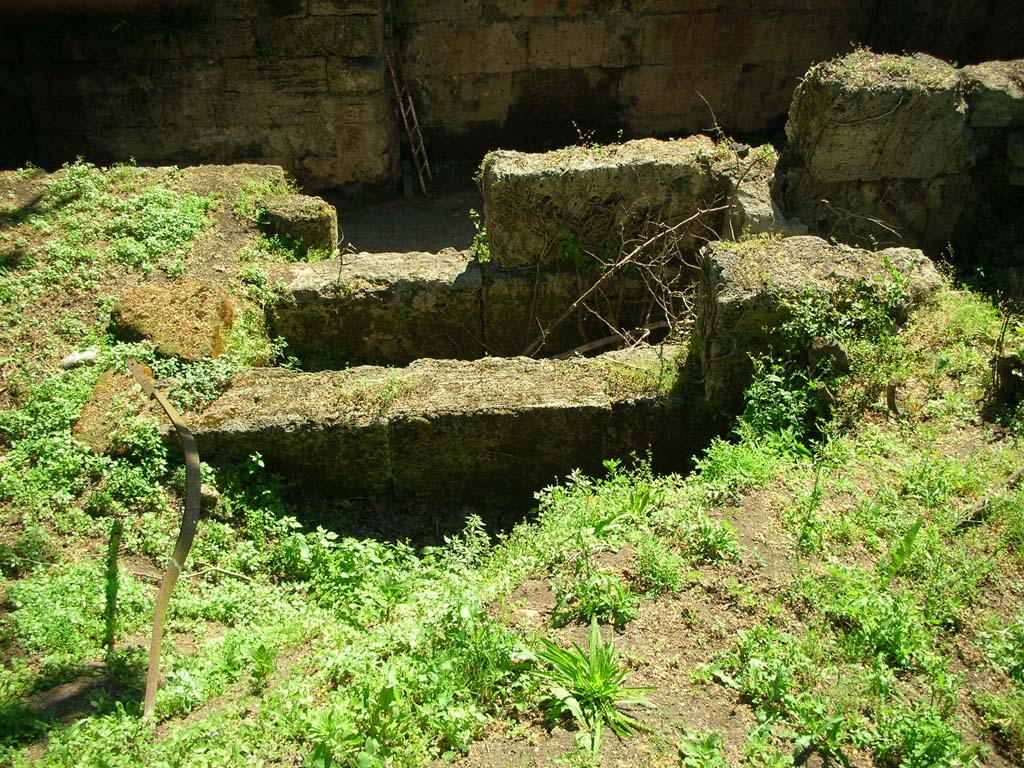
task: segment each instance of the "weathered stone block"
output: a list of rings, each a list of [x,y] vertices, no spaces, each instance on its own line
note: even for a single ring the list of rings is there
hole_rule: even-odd
[[[130,428],[136,419],[147,419],[159,424],[162,414],[158,406],[149,399],[127,371],[104,371],[98,378],[72,429],[73,436],[97,454],[115,454],[122,449]]]
[[[388,493],[391,483],[390,450],[382,406],[394,397],[399,383],[389,369],[363,367],[320,374],[301,374],[278,369],[254,369],[237,375],[228,390],[200,415],[185,415],[195,436],[201,456],[246,458],[258,450],[268,466],[318,490],[353,496],[376,496]]]
[[[719,62],[706,63],[701,66],[641,66],[624,70],[620,90],[620,100],[629,105],[632,129],[659,132],[697,132],[713,126],[715,121],[711,113],[724,119],[730,115],[732,109],[727,101],[740,77],[741,64],[733,59],[725,59]]]
[[[296,19],[259,19],[256,23],[255,35],[257,48],[266,58],[279,58],[325,56],[369,57],[380,56],[383,36],[382,20],[378,15],[366,16],[308,17]]]
[[[431,0],[427,2],[420,0],[395,0],[393,11],[395,21],[399,24],[432,21],[467,19],[481,17],[483,10],[483,0]]]
[[[473,21],[457,22],[432,22],[408,26],[404,62],[408,74],[412,76],[447,74],[476,74],[520,71],[527,67],[528,51],[525,35],[520,37],[514,24],[506,22],[484,24]]]
[[[753,148],[733,143],[731,152],[720,157],[714,164],[714,172],[725,180],[729,205],[720,234],[722,239],[735,240],[745,236],[761,234],[798,235],[807,234],[807,226],[798,220],[785,218],[772,194],[772,187],[778,157],[774,149],[769,145]]]
[[[336,125],[357,125],[371,127],[382,133],[385,126],[390,116],[390,105],[384,93],[374,93],[376,94],[333,97],[330,101],[330,113],[332,117],[332,123]]]
[[[304,121],[321,117],[330,105],[331,98],[318,94],[264,93],[252,93],[244,94],[226,91],[215,104],[217,127],[242,127],[251,129],[256,126],[279,128],[284,125],[296,125]]]
[[[972,184],[970,175],[965,173],[925,179],[885,179],[873,181],[823,182],[791,168],[785,175],[780,197],[786,213],[807,225],[811,232],[863,247],[899,245],[924,248],[928,253],[941,253],[952,239],[970,196]]]
[[[640,349],[612,360],[588,359],[564,361],[488,358],[476,361],[420,360],[403,369],[363,367],[309,374],[259,368],[238,375],[228,390],[199,415],[186,415],[204,457],[234,454],[243,458],[258,450],[271,470],[284,471],[318,491],[354,496],[380,496],[391,490],[399,497],[425,496],[440,500],[522,504],[538,489],[577,468],[595,473],[603,458],[626,458],[635,445],[649,445],[658,433],[676,440],[675,452],[695,453],[704,443],[688,444],[702,413],[699,402],[688,402],[674,392],[680,350]],[[683,411],[691,428],[682,434],[665,434],[675,420],[651,420],[651,403],[657,398],[674,411]],[[629,409],[635,405],[645,411],[633,426],[628,424]],[[678,361],[662,373],[651,374],[665,358]]]
[[[449,251],[438,254],[416,253],[346,255],[343,265],[334,260],[305,265],[290,265],[277,276],[283,285],[283,300],[272,310],[271,323],[274,333],[287,340],[289,351],[311,368],[328,367],[346,361],[401,365],[422,357],[451,358],[474,358],[483,355],[480,321],[480,273],[469,253]]]
[[[309,15],[314,16],[337,16],[381,14],[383,9],[383,0],[309,0]]]
[[[529,39],[528,66],[532,68],[576,68],[597,66],[601,64],[603,44],[605,36],[605,25],[603,21],[586,19],[554,20],[545,19],[530,24],[528,29]]]
[[[750,16],[709,13],[696,15],[688,14],[676,16],[649,16],[643,20],[642,49],[642,60],[646,65],[661,64],[668,65],[701,64],[709,60],[728,61],[736,59],[735,52],[744,50],[750,46],[754,23]]]
[[[226,86],[223,63],[219,61],[188,59],[184,60],[162,62],[159,67],[154,67],[150,75],[153,87],[164,92],[173,91],[181,91],[180,97],[199,91],[213,92],[225,90]]]
[[[418,361],[407,369],[414,382],[414,397],[400,399],[389,412],[389,436],[393,453],[394,490],[399,497],[422,493],[438,499],[502,502],[511,499],[527,499],[540,488],[557,481],[575,468],[591,474],[600,470],[600,455],[594,449],[595,440],[603,442],[610,418],[610,400],[599,377],[585,366],[523,359],[487,358],[474,362]]]
[[[995,61],[964,67],[960,72],[969,109],[969,125],[978,128],[1004,128],[1024,126],[1024,60],[1010,61]]]
[[[922,54],[911,56],[878,55],[862,50],[841,58],[812,67],[794,94],[786,130],[793,161],[803,167],[812,178],[825,182],[903,178],[923,179],[966,172],[974,162],[966,129],[966,107],[956,70],[947,63]]]
[[[605,26],[600,62],[601,67],[618,68],[638,66],[642,63],[642,21],[633,14],[621,14],[608,19]]]
[[[475,75],[440,75],[420,78],[417,84],[417,113],[421,124],[446,126],[489,121],[503,124],[508,116],[512,100],[512,75],[508,73]]]
[[[327,58],[326,66],[328,89],[331,93],[348,95],[382,93],[389,85],[385,80],[384,66],[382,61],[367,63],[363,61],[336,57]]]
[[[577,16],[595,10],[598,5],[604,8],[612,9],[617,4],[617,0],[610,2],[606,0],[484,0],[484,16],[489,19],[512,19],[526,17],[546,17]]]
[[[861,286],[880,286],[890,279],[889,268],[896,270],[906,282],[906,300],[912,305],[924,301],[941,287],[941,280],[932,263],[918,250],[897,247],[875,252],[829,244],[817,237],[804,236],[781,239],[756,239],[738,243],[718,242],[709,244],[702,253],[694,347],[702,364],[706,402],[711,411],[733,415],[743,409],[743,394],[750,381],[753,369],[751,359],[774,350],[776,354],[789,354],[788,343],[779,328],[790,316],[789,304],[812,296],[826,302],[839,302],[847,298],[848,292]]]
[[[674,225],[721,200],[724,191],[710,168],[717,152],[714,143],[706,137],[697,136],[675,141],[640,140],[603,147],[572,147],[538,155],[503,151],[488,154],[481,169],[486,222],[492,256],[498,265],[508,268],[592,261],[593,255],[617,259],[621,245],[651,228],[650,221]],[[706,226],[720,231],[721,212],[680,228],[680,248],[695,249]]]
[[[223,59],[254,56],[255,50],[255,38],[254,25],[251,18],[219,21],[216,25],[182,33],[179,39],[182,55],[188,58],[203,59],[211,58],[211,51],[216,58]]]
[[[127,341],[150,340],[158,354],[196,360],[206,357],[217,357],[223,352],[227,334],[233,324],[234,310],[230,298],[221,288],[213,284],[186,279],[159,284],[147,284],[123,296],[114,307],[112,320],[113,332],[120,339]]]
[[[309,58],[281,58],[262,63],[254,59],[229,59],[223,62],[225,89],[243,93],[264,92],[325,92],[327,88],[327,71],[324,57],[311,57]]]
[[[307,4],[306,0],[258,0],[256,7],[256,17],[267,16],[279,18],[300,18],[305,16],[307,12]]]
[[[303,252],[316,249],[334,254],[338,247],[338,223],[335,208],[321,198],[304,195],[293,194],[291,195],[274,195],[261,200],[261,226],[267,231],[286,238],[299,246]]]
[[[360,57],[380,57],[383,50],[383,37],[384,33],[383,20],[380,15],[367,15],[365,16],[346,16],[337,20],[336,35],[336,44],[331,52],[335,54],[353,58]]]

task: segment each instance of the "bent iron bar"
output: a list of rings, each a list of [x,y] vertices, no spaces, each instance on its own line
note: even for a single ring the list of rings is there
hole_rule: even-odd
[[[184,510],[180,531],[170,561],[162,579],[155,608],[147,675],[143,717],[149,717],[153,714],[159,679],[159,660],[163,631],[169,600],[195,536],[200,513],[201,495],[200,462],[196,442],[191,432],[182,422],[178,413],[162,394],[156,390],[149,372],[134,359],[128,359],[126,365],[145,393],[157,401],[173,424],[181,441],[186,467],[186,492]]]

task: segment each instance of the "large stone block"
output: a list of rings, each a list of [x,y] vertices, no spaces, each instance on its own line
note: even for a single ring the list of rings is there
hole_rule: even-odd
[[[295,19],[257,19],[255,32],[256,51],[266,59],[281,58],[323,56],[368,57],[380,56],[382,50],[383,30],[382,19],[377,15],[353,16],[307,17]]]
[[[309,15],[314,16],[338,16],[361,15],[378,15],[382,13],[384,6],[384,0],[309,0]]]
[[[722,202],[725,190],[711,170],[717,152],[714,143],[706,137],[697,136],[667,143],[651,139],[600,147],[572,147],[541,154],[499,151],[486,156],[481,171],[486,221],[492,256],[498,265],[509,268],[593,263],[595,255],[605,261],[618,257],[621,245],[651,230],[651,222],[673,226],[702,210]],[[680,248],[694,250],[708,226],[719,231],[723,217],[720,211],[680,228]]]
[[[233,324],[234,310],[231,300],[221,288],[209,283],[184,279],[161,284],[145,285],[127,294],[118,301],[113,312],[113,331],[118,338],[128,341],[149,340],[159,354],[193,360],[218,356],[223,352],[227,334]]]
[[[529,40],[528,67],[532,68],[549,69],[592,67],[602,64],[602,55],[605,36],[605,24],[602,20],[586,19],[551,20],[545,19],[530,24],[528,28]]]
[[[272,310],[271,323],[274,332],[287,341],[289,350],[311,368],[329,367],[345,361],[400,365],[422,357],[451,358],[474,358],[482,355],[480,316],[480,273],[468,254],[451,251],[438,254],[415,253],[346,255],[342,264],[337,260],[285,267],[278,276],[283,285],[283,300]]]
[[[642,20],[634,14],[623,13],[607,19],[604,29],[600,62],[600,66],[612,68],[634,67],[643,63],[642,50]]]
[[[811,298],[835,304],[848,300],[850,291],[863,287],[880,289],[891,278],[890,269],[896,271],[905,282],[906,300],[911,305],[924,301],[941,287],[941,280],[932,263],[918,250],[899,248],[871,251],[831,244],[814,236],[801,236],[782,239],[754,239],[738,243],[726,242],[710,243],[702,253],[694,347],[701,362],[707,406],[714,412],[735,415],[743,410],[743,394],[750,382],[753,369],[752,358],[771,352],[778,354],[802,354],[806,350],[790,350],[791,342],[780,329],[790,315],[791,304]]]
[[[181,33],[179,41],[182,53],[186,58],[205,59],[222,59],[254,56],[255,52],[255,34],[253,20],[248,19],[223,20],[212,26]]]
[[[753,22],[750,16],[716,13],[701,14],[684,14],[676,16],[649,16],[643,20],[642,47],[642,61],[647,65],[696,65],[697,70],[711,61],[738,61],[737,54],[750,46],[753,29]]]
[[[296,244],[303,253],[315,248],[332,255],[338,250],[338,223],[335,208],[321,198],[306,195],[292,194],[290,195],[275,195],[264,198],[260,203],[261,213],[261,227]]]
[[[962,173],[971,167],[973,158],[966,126],[966,105],[956,70],[947,63],[922,54],[911,56],[878,55],[865,51],[858,51],[841,58],[812,67],[795,91],[786,130],[792,159],[810,176],[823,182],[866,181],[890,178],[925,178]]]
[[[451,74],[479,74],[521,71],[527,67],[528,49],[526,34],[519,35],[516,25],[508,22],[482,23],[474,21],[453,22],[444,21],[407,25],[404,61],[407,73],[412,76]]]
[[[317,491],[359,497],[384,495],[391,491],[399,498],[422,497],[451,501],[528,505],[535,491],[578,468],[591,473],[599,470],[603,458],[627,458],[637,445],[673,443],[672,456],[693,454],[706,444],[707,428],[700,402],[676,385],[682,359],[680,349],[639,349],[602,358],[565,361],[489,358],[474,361],[420,360],[400,369],[361,367],[312,374],[258,368],[238,375],[225,393],[200,414],[186,414],[203,458],[261,453],[270,469],[284,472]],[[659,407],[661,419],[651,418]]]
[[[695,133],[712,129],[718,119],[723,126],[728,127],[732,112],[731,97],[741,76],[741,65],[736,59],[727,59],[717,62],[680,66],[646,65],[624,70],[620,90],[620,100],[627,106],[631,126],[634,131]]]
[[[331,93],[346,95],[384,93],[391,85],[385,81],[384,62],[379,60],[368,63],[364,60],[335,57],[329,57],[326,62],[328,89]]]
[[[419,22],[479,18],[483,11],[483,0],[431,0],[427,3],[422,0],[395,0],[393,9],[394,19],[399,24]]]
[[[295,125],[307,120],[323,117],[331,104],[327,97],[317,94],[265,93],[243,93],[225,92],[215,104],[217,127],[279,128],[286,125]]]
[[[181,91],[185,94],[201,91],[213,92],[226,90],[224,64],[220,61],[211,61],[203,59],[189,59],[183,60],[162,62],[151,70],[150,76],[153,87],[164,92],[173,91]]]
[[[471,123],[494,122],[503,125],[509,114],[512,100],[512,75],[508,73],[492,74],[442,75],[419,78],[416,89],[417,111],[421,124],[448,126]]]
[[[1007,128],[1024,126],[1024,60],[1010,61],[995,61],[964,67],[960,72],[969,108],[969,125],[978,128]]]
[[[310,57],[308,58],[285,58],[275,59],[262,63],[255,59],[231,59],[224,61],[223,66],[225,85],[226,90],[244,93],[270,93],[283,91],[306,93],[325,92],[327,88],[327,71],[324,57]]]
[[[513,19],[525,17],[541,17],[545,18],[567,16],[576,16],[597,10],[598,7],[613,9],[618,4],[618,0],[484,0],[484,16],[489,19]]]
[[[196,438],[201,457],[207,460],[235,457],[243,460],[258,450],[269,467],[319,491],[352,496],[379,496],[389,492],[391,484],[391,453],[388,443],[388,426],[381,413],[381,404],[393,397],[398,383],[389,369],[364,367],[321,374],[302,374],[276,369],[255,369],[238,374],[227,391],[200,415],[185,415]]]

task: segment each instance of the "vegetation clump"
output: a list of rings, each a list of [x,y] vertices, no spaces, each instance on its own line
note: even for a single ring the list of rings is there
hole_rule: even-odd
[[[688,476],[655,474],[647,460],[607,461],[597,477],[575,474],[537,493],[535,514],[506,532],[490,531],[472,514],[459,533],[422,545],[364,537],[312,517],[258,453],[202,469],[203,479],[220,493],[217,509],[204,518],[169,615],[164,674],[154,721],[140,718],[146,636],[159,572],[175,536],[184,472],[150,423],[129,420],[117,430],[118,449],[98,455],[75,440],[71,430],[100,373],[138,356],[168,382],[179,406],[197,409],[232,373],[255,359],[250,336],[218,358],[189,363],[157,356],[146,343],[115,342],[98,312],[51,326],[26,310],[3,306],[3,339],[30,358],[16,364],[6,352],[0,421],[0,570],[5,603],[0,622],[0,762],[12,765],[200,765],[413,766],[456,761],[481,749],[535,750],[548,762],[782,766],[821,761],[889,766],[950,766],[1024,760],[1024,624],[1019,607],[1024,551],[1024,494],[1014,477],[1024,459],[1019,437],[1021,405],[994,403],[990,361],[1003,324],[1000,310],[980,295],[945,284],[932,304],[893,323],[899,285],[852,291],[840,309],[797,298],[783,332],[790,344],[758,359],[743,412],[731,433],[707,445]],[[141,244],[161,228],[138,224],[163,191],[120,213],[106,195],[138,201],[152,183],[139,168],[100,171],[79,163],[48,186],[41,208],[5,212],[0,289],[78,301],[112,264],[123,279],[145,264],[111,257],[107,222],[126,214],[118,230]],[[57,344],[97,343],[99,366],[61,369],[44,349]],[[46,230],[56,245],[13,257],[23,227]],[[793,356],[813,338],[839,341],[847,359]],[[381,413],[402,393],[396,379],[380,392]],[[1017,324],[1007,323],[1001,343],[1011,348],[1024,342]],[[115,531],[120,538],[119,561],[103,566]],[[96,221],[84,213],[101,205],[111,215]],[[73,261],[59,243],[80,243]],[[19,336],[34,319],[36,336]]]

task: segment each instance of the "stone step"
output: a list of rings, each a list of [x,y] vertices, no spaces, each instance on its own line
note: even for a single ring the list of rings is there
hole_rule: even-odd
[[[421,358],[474,359],[488,355],[505,357],[523,354],[541,331],[552,325],[597,278],[594,273],[505,270],[477,262],[472,252],[450,249],[437,253],[362,253],[322,262],[281,265],[271,279],[281,286],[281,298],[269,315],[272,333],[287,340],[289,353],[297,357],[308,370],[321,370],[353,363],[404,365]],[[540,354],[558,354],[610,333],[609,326],[629,330],[663,318],[640,277],[636,273],[613,277],[588,300],[588,306],[553,328]],[[666,271],[671,281],[686,279],[677,267]]]
[[[713,429],[704,415],[700,385],[685,385],[685,354],[680,347],[665,346],[615,352],[592,358],[561,361],[520,358],[486,358],[474,361],[420,360],[402,369],[366,366],[337,371],[295,372],[278,369],[255,369],[239,374],[225,393],[200,414],[188,415],[204,460],[214,462],[229,456],[244,458],[259,451],[268,467],[314,491],[345,497],[429,498],[506,505],[528,505],[534,492],[577,469],[598,473],[604,459],[651,451],[658,467],[679,469],[709,441]]]

